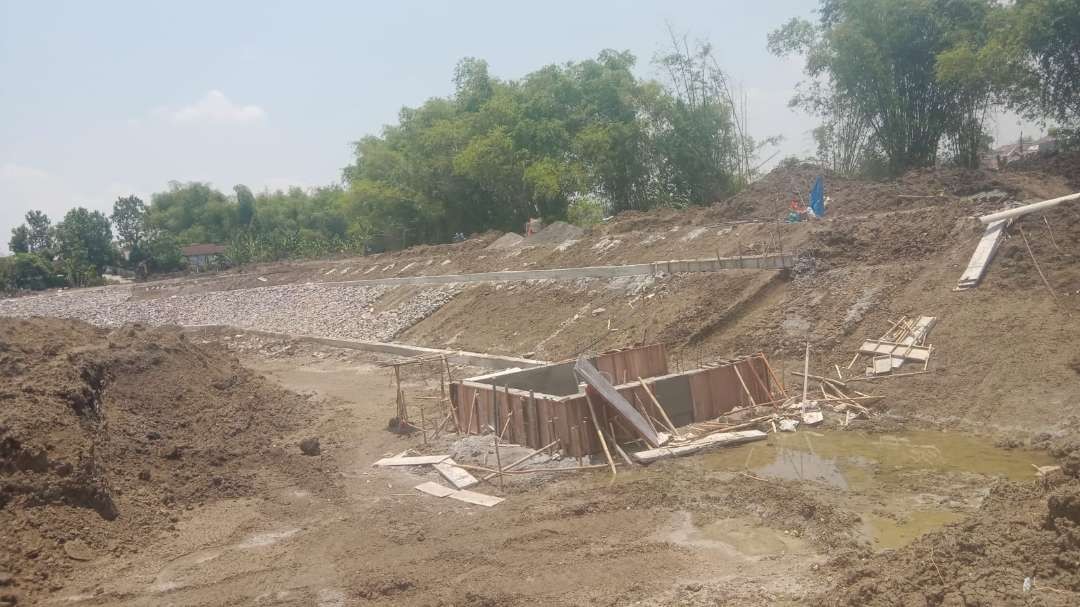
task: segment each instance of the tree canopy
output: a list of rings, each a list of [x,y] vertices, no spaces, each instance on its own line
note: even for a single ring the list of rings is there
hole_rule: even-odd
[[[605,50],[594,59],[544,67],[517,80],[506,81],[491,77],[485,60],[464,58],[454,71],[454,96],[430,99],[418,108],[402,108],[397,124],[386,126],[380,136],[366,136],[354,144],[355,162],[345,169],[344,208],[350,220],[409,242],[443,240],[458,232],[519,229],[531,216],[563,220],[574,196],[595,195],[607,213],[666,205],[707,204],[737,189],[748,176],[743,147],[749,142],[734,125],[731,100],[715,87],[725,79],[707,44],[677,49],[657,60],[665,63],[672,80],[665,84],[640,79],[633,74],[636,59],[630,52]],[[691,74],[707,64],[707,77],[692,81]]]

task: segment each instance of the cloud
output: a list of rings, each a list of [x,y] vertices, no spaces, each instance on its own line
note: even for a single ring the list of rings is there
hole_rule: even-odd
[[[265,110],[256,104],[242,105],[234,103],[222,92],[218,90],[211,90],[195,103],[175,110],[165,107],[155,109],[152,114],[165,117],[173,123],[182,124],[249,124],[261,122],[266,119],[267,114]]]

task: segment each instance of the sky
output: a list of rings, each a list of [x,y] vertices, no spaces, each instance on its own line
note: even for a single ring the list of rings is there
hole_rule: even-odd
[[[44,210],[56,223],[71,206],[108,211],[117,197],[135,194],[146,200],[173,181],[203,181],[228,193],[238,183],[257,191],[335,183],[352,158],[350,143],[395,121],[400,108],[452,93],[452,68],[461,57],[485,58],[494,76],[512,80],[548,64],[595,57],[602,49],[629,50],[637,56],[639,77],[661,77],[650,61],[668,39],[668,26],[713,43],[721,63],[747,95],[749,132],[755,137],[784,136],[775,159],[814,152],[810,134],[816,120],[786,105],[801,74],[800,60],[774,58],[766,49],[766,34],[793,16],[812,17],[817,0],[724,0],[485,2],[431,0],[423,2],[294,1],[160,2],[103,0],[80,2],[0,0],[0,251],[5,251],[10,231],[29,209]],[[993,128],[1000,139],[1013,140],[1023,126],[1007,115]]]

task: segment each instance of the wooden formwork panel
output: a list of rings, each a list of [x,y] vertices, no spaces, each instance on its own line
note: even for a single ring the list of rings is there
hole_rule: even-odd
[[[642,347],[606,352],[596,357],[595,366],[600,371],[615,385],[626,384],[637,379],[664,375],[668,373],[666,350],[664,344],[654,344]]]
[[[504,441],[539,449],[555,440],[569,456],[578,457],[599,453],[602,449],[596,434],[596,424],[607,434],[613,430],[617,443],[639,438],[606,403],[593,399],[598,420],[591,420],[587,399],[584,394],[560,397],[464,381],[451,384],[450,395],[464,433],[483,434],[491,427],[501,431],[505,425]],[[686,394],[692,413],[692,419],[686,420],[682,402],[672,402],[670,412],[657,378],[645,379],[646,383],[657,387],[657,396],[667,412],[677,414],[682,421],[698,422],[712,419],[736,407],[750,405],[750,395],[757,404],[773,401],[767,364],[763,357],[757,356],[719,366],[694,370],[660,379],[676,394]],[[636,380],[636,371],[657,364],[664,351],[660,349],[646,354],[636,353],[641,358],[611,357],[609,369],[635,373],[635,379],[615,387],[635,407],[653,410],[650,397]]]

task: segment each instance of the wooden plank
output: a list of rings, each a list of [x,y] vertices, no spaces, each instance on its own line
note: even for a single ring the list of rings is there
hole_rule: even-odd
[[[892,368],[893,368],[892,357],[887,355],[880,355],[873,358],[873,370],[875,374],[882,374],[891,372]]]
[[[640,451],[630,455],[639,463],[646,464],[665,458],[688,455],[710,447],[733,446],[754,441],[763,440],[767,437],[767,433],[757,430],[745,430],[747,431],[725,432],[715,433],[679,446],[658,448]]]
[[[879,355],[890,355],[894,357],[901,357],[910,360],[921,362],[928,360],[929,356],[929,348],[922,346],[916,346],[894,342],[887,342],[879,340],[865,340],[859,349],[860,353]]]
[[[691,397],[693,421],[696,422],[703,421],[711,418],[710,412],[708,388],[708,378],[701,373],[693,373],[686,376],[689,387]]]
[[[658,438],[641,414],[608,382],[598,372],[584,357],[579,357],[574,367],[575,371],[600,397],[617,410],[620,415],[630,423],[639,434],[652,446],[658,446]]]
[[[530,391],[528,400],[524,402],[524,417],[527,436],[526,445],[532,448],[536,448],[546,443],[540,441],[540,430],[541,424],[539,420],[537,403],[534,392]]]
[[[664,421],[668,426],[674,436],[680,437],[680,434],[664,409],[643,379],[639,377],[638,380],[641,387],[646,393]],[[663,443],[658,441],[659,445]]]
[[[466,490],[458,490],[446,496],[449,498],[468,503],[488,507],[492,507],[504,501],[504,498],[497,497]]]
[[[424,493],[438,497],[446,497],[454,493],[455,490],[444,486],[434,482],[429,481],[416,486],[414,488]]]
[[[512,413],[511,422],[511,429],[512,427],[511,440],[516,444],[529,446],[529,441],[526,429],[525,408],[525,397],[518,395],[512,395],[511,408]]]
[[[453,459],[446,459],[445,461],[438,463],[433,466],[443,477],[458,489],[465,489],[469,487],[477,485],[479,481],[464,469],[457,466]]]
[[[1005,218],[989,224],[973,253],[967,267],[958,282],[957,290],[962,290],[972,288],[978,285],[989,266],[998,247],[1005,228],[1010,220]]]
[[[398,456],[380,459],[372,464],[374,466],[384,467],[395,466],[405,466],[428,465],[436,464],[445,461],[451,457],[447,454],[441,455],[417,456]]]
[[[600,421],[597,417],[596,412],[591,398],[586,392],[586,397],[590,413],[590,421],[596,433],[601,446],[611,469],[613,477],[617,474],[616,468],[602,431]]]

